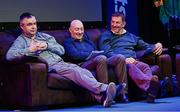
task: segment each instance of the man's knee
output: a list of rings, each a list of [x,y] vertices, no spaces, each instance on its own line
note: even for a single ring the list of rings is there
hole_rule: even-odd
[[[107,61],[107,57],[103,55],[100,55],[96,57],[96,61],[99,63],[106,63]]]
[[[125,62],[125,57],[123,55],[119,54],[114,57],[116,57],[116,61],[119,62]]]

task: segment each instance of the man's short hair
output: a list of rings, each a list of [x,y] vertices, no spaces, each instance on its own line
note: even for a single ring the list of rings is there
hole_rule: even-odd
[[[28,12],[24,12],[26,13],[21,14],[19,20],[20,21],[21,21],[25,18],[30,18],[34,16],[34,15]]]
[[[113,13],[111,17],[121,17],[123,22],[124,20],[125,22],[125,15],[121,12],[116,12],[114,13]]]

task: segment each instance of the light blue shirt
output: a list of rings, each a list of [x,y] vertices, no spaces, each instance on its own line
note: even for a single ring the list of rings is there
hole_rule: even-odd
[[[16,39],[8,51],[6,55],[6,59],[9,60],[16,59],[14,58],[25,56],[39,56],[47,61],[48,65],[51,66],[61,61],[63,61],[61,57],[59,57],[65,53],[63,46],[62,46],[58,43],[56,41],[53,37],[47,34],[43,33],[37,32],[35,38],[35,40],[41,41],[45,41],[48,45],[47,49],[41,51],[35,52],[33,52],[33,53],[29,51],[29,46],[32,40],[33,39],[29,39],[31,38],[26,37],[22,34]]]

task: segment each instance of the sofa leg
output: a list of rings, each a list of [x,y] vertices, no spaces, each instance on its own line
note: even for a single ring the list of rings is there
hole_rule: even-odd
[[[177,54],[176,55],[176,76],[178,83],[178,88],[180,91],[180,53],[179,53]]]
[[[167,87],[167,95],[172,95],[173,90],[172,75],[173,74],[172,71],[172,63],[171,58],[169,54],[162,54],[164,55],[160,55],[158,58],[157,62],[160,68],[162,73],[160,74],[164,75],[161,77],[165,77],[168,76],[170,80],[170,82],[168,86]]]

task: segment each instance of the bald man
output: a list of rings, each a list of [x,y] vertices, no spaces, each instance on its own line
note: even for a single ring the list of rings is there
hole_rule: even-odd
[[[117,96],[119,96],[123,92],[127,93],[124,91],[127,81],[126,66],[124,56],[120,55],[117,55],[113,57],[107,59],[106,56],[102,55],[98,55],[94,57],[87,60],[87,57],[93,52],[94,52],[98,51],[96,47],[96,46],[84,32],[84,28],[83,23],[79,20],[72,20],[70,24],[69,31],[71,35],[70,37],[66,38],[66,39],[63,44],[65,49],[66,53],[71,60],[72,61],[84,68],[85,68],[91,71],[95,71],[96,73],[95,78],[96,76],[97,80],[103,83],[108,83],[108,79],[107,64],[112,67],[115,68],[115,74],[117,78],[118,82],[117,91]]]
[[[95,57],[94,58],[89,60],[85,63],[83,63],[90,54],[92,51],[96,50],[96,46],[90,41],[87,38],[86,40],[86,35],[84,35],[84,27],[81,21],[79,20],[73,20],[70,25],[69,31],[71,35],[72,38],[65,40],[64,46],[67,54],[71,59],[71,61],[75,63],[80,65],[81,67],[86,68],[91,71],[95,71],[96,73],[95,77],[96,77],[97,80],[103,83],[108,83],[107,65],[106,62],[107,61],[106,56],[102,55],[99,55]]]

